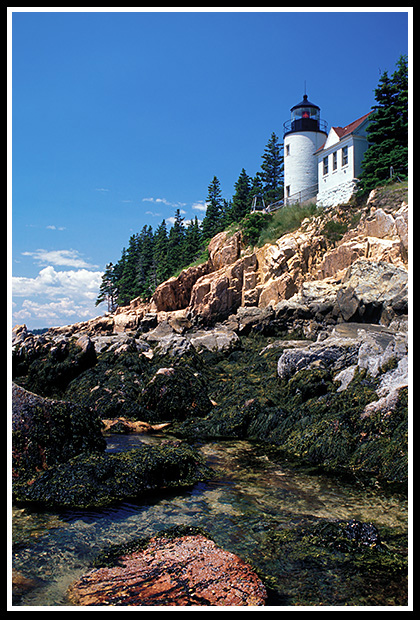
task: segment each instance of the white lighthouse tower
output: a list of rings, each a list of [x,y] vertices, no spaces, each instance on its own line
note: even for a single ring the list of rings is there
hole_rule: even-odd
[[[315,151],[323,145],[327,137],[327,124],[320,117],[320,107],[308,101],[306,93],[302,101],[291,108],[291,119],[284,124],[284,204],[299,203],[315,197],[318,191],[318,175],[317,160],[314,155]]]

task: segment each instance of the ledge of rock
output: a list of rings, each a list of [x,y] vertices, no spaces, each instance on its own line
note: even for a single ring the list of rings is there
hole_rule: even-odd
[[[263,606],[267,597],[265,587],[250,566],[237,556],[216,546],[216,544],[201,534],[172,537],[153,537],[145,547],[118,558],[118,566],[94,569],[83,576],[69,589],[69,598],[73,605],[91,606]]]

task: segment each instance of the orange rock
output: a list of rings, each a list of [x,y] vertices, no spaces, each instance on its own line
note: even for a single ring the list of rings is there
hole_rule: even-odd
[[[220,548],[212,541],[199,534],[182,536],[175,538],[156,537],[151,539],[147,547],[120,558],[117,566],[92,570],[84,576],[69,589],[69,596],[72,604],[85,606],[263,606],[267,597],[265,587],[249,565],[235,555]]]

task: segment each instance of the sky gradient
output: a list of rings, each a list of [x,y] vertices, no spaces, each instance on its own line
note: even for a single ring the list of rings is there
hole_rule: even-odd
[[[297,11],[192,9],[185,12],[109,11],[78,12],[64,8],[57,12],[8,9],[9,68],[8,93],[9,146],[10,267],[13,276],[12,325],[26,323],[29,329],[68,324],[100,315],[105,309],[94,305],[105,264],[117,261],[130,236],[150,224],[154,229],[179,208],[186,220],[204,217],[208,185],[217,175],[225,199],[230,199],[242,168],[252,177],[260,170],[262,153],[273,131],[282,139],[283,123],[290,118],[290,108],[302,99],[305,81],[309,99],[321,107],[321,116],[330,126],[344,126],[368,112],[374,104],[374,90],[383,71],[393,72],[399,56],[410,52],[411,9]]]

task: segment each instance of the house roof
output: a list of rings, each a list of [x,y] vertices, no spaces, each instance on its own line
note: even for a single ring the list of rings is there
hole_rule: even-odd
[[[372,112],[371,111],[344,127],[332,127],[332,128],[339,138],[340,140],[345,137],[355,132],[355,131],[367,118]],[[325,141],[323,145],[316,150],[315,153],[318,153],[324,149]]]
[[[341,140],[341,138],[354,132],[371,113],[371,111],[363,116],[356,120],[351,123],[345,127],[344,128],[340,127],[333,127],[333,128],[339,137]]]

